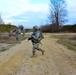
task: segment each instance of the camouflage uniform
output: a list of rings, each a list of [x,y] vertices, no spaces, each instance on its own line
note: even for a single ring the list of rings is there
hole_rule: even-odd
[[[16,40],[19,44],[20,42],[20,35],[21,31],[18,27],[15,32],[16,36]]]
[[[36,50],[41,51],[43,56],[44,52],[44,50],[40,49],[42,48],[39,48],[40,41],[38,40],[41,34],[41,33],[37,26],[34,26],[33,29],[36,29],[36,31],[34,31],[30,38],[32,42],[33,46],[33,51],[32,52],[34,56],[36,51]],[[34,27],[35,27],[36,28],[34,28]]]
[[[37,41],[37,40],[40,35],[40,31],[37,30],[35,33],[34,31],[31,37],[33,37],[33,41],[35,42],[32,42],[33,46],[33,55],[35,55],[35,53],[36,49],[40,51],[43,49],[39,48],[40,41]]]

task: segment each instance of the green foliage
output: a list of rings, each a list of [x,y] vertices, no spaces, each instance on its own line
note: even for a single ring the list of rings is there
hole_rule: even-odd
[[[0,32],[9,32],[16,28],[16,26],[8,24],[0,24]]]

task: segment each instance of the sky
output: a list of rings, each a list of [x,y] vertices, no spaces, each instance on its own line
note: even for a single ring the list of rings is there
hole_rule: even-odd
[[[38,25],[39,26],[45,24],[49,23],[48,22],[49,8],[50,0],[0,0],[0,13],[2,18],[6,24],[9,23],[13,24],[17,26],[19,25],[23,25],[25,27],[29,28],[35,26],[33,25]],[[66,24],[75,24],[76,22],[76,0],[66,0],[67,5],[66,9],[67,8],[68,13],[67,20],[68,18],[68,23]]]

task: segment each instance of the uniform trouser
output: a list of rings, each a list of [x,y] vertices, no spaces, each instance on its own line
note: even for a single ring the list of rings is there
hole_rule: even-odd
[[[16,35],[16,41],[19,41],[20,43],[20,39],[19,35]]]
[[[36,51],[36,50],[41,51],[43,50],[40,48],[39,49],[39,44],[41,43],[33,43],[33,51],[32,52],[34,56]]]

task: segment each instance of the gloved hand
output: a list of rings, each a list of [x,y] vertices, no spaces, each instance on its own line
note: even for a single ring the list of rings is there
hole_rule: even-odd
[[[31,37],[27,39],[29,40],[33,39],[31,38]]]

